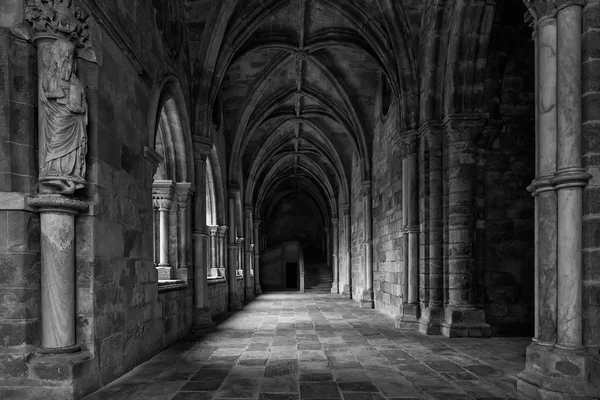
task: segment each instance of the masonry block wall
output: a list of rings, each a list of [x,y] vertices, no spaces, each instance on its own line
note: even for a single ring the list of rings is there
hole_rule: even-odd
[[[364,241],[364,213],[362,189],[362,179],[359,164],[358,156],[354,154],[352,160],[352,170],[350,190],[351,200],[350,204],[351,226],[350,247],[351,245],[351,268],[352,298],[358,301],[362,298],[362,294],[365,287],[363,239]]]
[[[401,236],[402,214],[402,160],[395,148],[395,143],[400,133],[398,129],[398,108],[392,105],[384,117],[382,108],[378,107],[376,115],[378,120],[373,137],[373,273],[375,300],[375,308],[395,317],[400,311],[402,302],[401,283],[404,278],[402,274],[403,252]],[[387,84],[387,79],[383,78],[384,82],[378,84]],[[381,104],[381,97],[377,102]]]

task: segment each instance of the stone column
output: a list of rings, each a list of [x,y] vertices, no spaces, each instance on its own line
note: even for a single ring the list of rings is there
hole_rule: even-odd
[[[346,256],[345,259],[345,267],[344,271],[345,275],[345,281],[344,286],[342,292],[342,296],[348,298],[352,298],[352,288],[351,265],[351,226],[350,205],[345,203],[342,207],[342,211],[344,219],[344,234],[343,239]]]
[[[339,235],[338,230],[338,219],[333,217],[331,221],[332,231],[332,249],[333,247],[332,256],[332,260],[333,280],[331,292],[336,294],[339,293],[339,262],[338,239]]]
[[[485,119],[478,115],[470,116],[447,116],[444,121],[448,143],[448,173],[449,179],[448,186],[449,190],[448,231],[448,304],[445,310],[445,317],[441,327],[442,334],[449,337],[461,336],[490,336],[491,332],[489,325],[485,323],[485,315],[483,310],[477,308],[474,289],[475,266],[473,249],[475,228],[474,223],[474,192],[476,180],[475,168],[476,155],[475,140],[482,130]]]
[[[260,239],[260,231],[261,219],[254,219],[254,239],[255,243],[254,250],[254,264],[255,272],[254,276],[255,290],[255,295],[257,296],[263,293],[260,284],[260,247],[256,244]]]
[[[225,278],[227,278],[228,273],[225,255],[225,237],[228,227],[226,226],[218,226],[217,231],[218,238],[217,241],[218,248],[217,251],[217,266],[219,270],[219,275]]]
[[[219,262],[219,256],[218,252],[219,250],[217,234],[218,226],[208,226],[209,242],[209,253],[208,264],[210,268],[210,274],[207,276],[214,277],[219,276],[218,270]]]
[[[419,301],[418,294],[419,284],[418,265],[419,261],[418,246],[419,227],[418,222],[418,191],[417,174],[418,170],[417,159],[417,132],[411,131],[401,135],[399,146],[402,159],[402,211],[404,252],[403,273],[403,302],[400,316],[396,321],[396,327],[417,329],[419,314]]]
[[[212,147],[212,143],[208,138],[200,137],[193,137],[194,168],[197,191],[195,196],[193,222],[193,257],[194,279],[194,303],[192,331],[197,333],[211,330],[214,326],[211,316],[207,278],[209,265],[207,255],[208,251],[206,221],[206,160]],[[179,195],[184,199],[189,199],[190,186],[179,184]],[[188,225],[180,219],[178,227],[181,232],[187,232],[182,225]],[[180,217],[184,219],[189,218],[189,213],[185,211],[180,213]],[[189,242],[181,240],[180,246],[185,246]]]
[[[240,297],[237,292],[237,285],[238,253],[239,246],[237,242],[236,221],[236,198],[239,193],[240,188],[236,185],[230,184],[228,192],[229,229],[228,242],[228,255],[229,287],[229,311],[237,311],[242,310],[242,305]]]
[[[518,374],[517,389],[534,398],[571,399],[575,394],[583,398],[600,398],[600,388],[592,383],[598,364],[594,367],[594,355],[583,346],[582,265],[582,191],[591,177],[581,165],[582,118],[581,87],[582,74],[581,53],[581,8],[584,2],[568,1],[559,6],[555,14],[534,4],[533,9],[538,18],[536,34],[537,117],[536,132],[537,153],[536,178],[528,188],[536,198],[536,336],[527,350],[526,369]]]
[[[245,283],[245,292],[246,302],[254,300],[254,285],[252,281],[252,264],[253,260],[252,241],[253,228],[252,225],[253,218],[252,217],[252,208],[248,206],[245,209],[245,234],[246,238],[245,242],[244,259],[244,267],[245,273],[244,272]]]
[[[75,216],[89,208],[87,203],[59,194],[44,194],[29,198],[28,202],[30,206],[39,210],[40,216],[41,240],[41,327],[42,331],[40,352],[47,353],[69,353],[79,351],[81,346],[77,344],[75,309]]]
[[[442,333],[440,327],[444,312],[443,303],[443,181],[442,146],[444,131],[441,124],[431,123],[425,123],[420,129],[421,143],[429,149],[429,197],[428,231],[426,232],[428,244],[429,297],[427,309],[422,310],[419,325],[420,333],[431,335]]]
[[[177,217],[178,223],[177,227],[178,231],[179,247],[178,246],[180,264],[175,274],[176,278],[181,279],[187,279],[188,275],[188,269],[190,265],[190,261],[188,257],[190,253],[190,224],[191,216],[189,210],[189,204],[191,197],[195,191],[195,187],[190,183],[183,182],[175,184],[175,196],[177,203]]]
[[[372,243],[372,205],[371,180],[364,180],[362,183],[363,209],[364,218],[363,222],[364,232],[363,246],[364,256],[364,287],[360,302],[360,308],[374,308],[373,277]]]
[[[168,280],[173,278],[173,274],[172,267],[169,262],[169,221],[170,209],[172,205],[173,195],[173,181],[169,180],[155,180],[153,184],[153,199],[154,207],[158,208],[159,220],[159,247],[158,252],[159,258],[159,262],[157,267],[159,280]]]
[[[326,260],[327,266],[331,268],[331,231],[329,227],[325,227],[324,230],[325,235],[324,236],[325,242],[325,246]]]

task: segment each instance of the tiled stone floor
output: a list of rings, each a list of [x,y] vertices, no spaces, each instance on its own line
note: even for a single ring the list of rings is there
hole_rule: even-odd
[[[411,331],[394,329],[392,318],[377,311],[357,308],[357,303],[327,295],[288,293],[264,294],[220,324],[215,331],[195,340],[184,340],[171,347],[99,391],[88,396],[86,400],[145,399],[185,400],[224,399],[291,400],[298,399],[342,399],[346,400],[397,399],[524,399],[516,390],[516,374],[524,368],[525,350],[530,338],[450,339],[439,336],[425,336]]]

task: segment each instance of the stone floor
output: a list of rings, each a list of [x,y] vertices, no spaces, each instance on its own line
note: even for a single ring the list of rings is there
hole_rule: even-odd
[[[525,350],[530,338],[450,339],[438,336],[425,336],[411,331],[394,329],[392,318],[377,311],[358,308],[355,302],[327,295],[288,293],[263,294],[258,299],[218,325],[217,330],[196,340],[184,340],[159,354],[101,390],[88,396],[86,400],[141,399],[195,400],[212,399],[257,399],[262,400],[329,399],[360,400],[375,399],[524,399],[516,391],[516,374],[524,368]]]

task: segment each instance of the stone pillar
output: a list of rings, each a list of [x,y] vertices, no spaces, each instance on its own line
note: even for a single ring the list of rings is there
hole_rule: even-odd
[[[225,278],[227,278],[228,273],[225,255],[225,237],[228,227],[226,226],[218,226],[217,231],[217,237],[218,235],[217,244],[217,264],[219,271],[219,275]]]
[[[352,287],[351,264],[351,226],[350,205],[345,203],[342,207],[342,211],[344,219],[344,233],[343,238],[345,253],[346,253],[344,270],[345,276],[345,281],[344,286],[342,292],[342,296],[348,298],[352,298]]]
[[[402,158],[402,226],[404,253],[402,281],[403,293],[403,301],[400,316],[396,320],[396,327],[417,329],[419,315],[419,299],[418,294],[419,284],[418,265],[419,261],[418,246],[419,227],[418,222],[418,189],[417,174],[418,170],[417,159],[417,132],[411,131],[401,135],[401,140],[399,144],[400,154]]]
[[[245,242],[244,259],[244,268],[245,272],[244,274],[245,280],[246,302],[254,300],[254,285],[252,281],[252,265],[253,261],[252,238],[253,233],[252,220],[253,222],[252,213],[252,208],[248,206],[245,209],[245,232],[246,238]]]
[[[40,352],[47,353],[69,353],[79,351],[80,347],[77,343],[75,309],[75,216],[89,208],[87,203],[59,194],[44,194],[29,198],[28,202],[30,206],[39,210],[40,216],[41,240],[41,327],[42,331]]]
[[[172,267],[169,262],[169,221],[170,209],[172,205],[173,195],[173,181],[169,180],[155,180],[153,184],[153,199],[154,207],[158,209],[159,219],[159,225],[158,230],[159,234],[158,265],[157,267],[159,280],[168,280],[173,278],[173,274]]]
[[[230,184],[228,192],[228,206],[229,226],[230,226],[228,238],[228,255],[229,289],[229,311],[237,311],[242,310],[242,305],[240,297],[237,292],[237,285],[238,253],[239,246],[237,242],[236,221],[236,198],[239,193],[239,186],[232,184]]]
[[[212,143],[208,138],[200,137],[193,137],[194,169],[197,190],[194,204],[193,227],[193,233],[192,237],[193,243],[194,295],[194,303],[192,331],[198,333],[210,330],[215,326],[211,318],[207,278],[209,266],[207,255],[208,251],[206,221],[206,160],[212,147]],[[184,237],[187,230],[187,222],[182,222],[190,216],[186,209],[179,214],[179,221],[178,228]],[[179,189],[178,193],[182,200],[188,200],[191,186],[180,184],[176,184]],[[188,242],[181,239],[180,246],[184,247]]]
[[[336,294],[339,293],[339,262],[338,239],[339,235],[338,230],[338,219],[333,217],[331,221],[332,231],[332,259],[333,281],[332,285],[331,292]]]
[[[254,264],[255,272],[254,274],[255,292],[256,297],[257,296],[263,293],[260,285],[260,247],[257,243],[260,239],[260,229],[261,219],[254,219],[254,239],[255,243],[254,250]]]
[[[326,260],[327,266],[331,268],[331,232],[330,228],[326,227],[324,228],[325,238],[325,246]]]
[[[449,190],[448,229],[448,304],[445,309],[445,316],[441,328],[442,334],[449,337],[479,336],[491,336],[491,331],[489,325],[485,323],[485,315],[483,310],[477,308],[474,287],[475,266],[473,249],[475,228],[474,223],[474,192],[476,180],[475,168],[476,155],[475,140],[482,130],[485,120],[480,116],[462,116],[447,116],[444,121],[448,143],[448,173],[449,179],[448,186]]]
[[[422,310],[419,325],[419,331],[425,334],[432,335],[441,333],[441,323],[444,311],[443,304],[443,179],[442,146],[444,131],[440,124],[426,123],[420,129],[421,142],[423,146],[427,146],[429,157],[428,161],[429,167],[428,224],[427,222],[428,231],[426,231],[428,246],[429,296],[427,308]]]
[[[594,354],[583,346],[582,263],[582,192],[591,177],[581,165],[582,118],[581,9],[583,2],[568,1],[559,6],[555,13],[539,13],[549,10],[532,7],[538,18],[536,34],[537,117],[536,132],[537,153],[536,178],[528,188],[536,198],[536,336],[527,350],[526,368],[518,375],[517,390],[539,399],[600,398],[600,387],[592,383],[597,377],[597,360],[594,367]]]
[[[364,287],[360,302],[360,308],[374,308],[373,277],[372,243],[372,203],[371,180],[364,180],[362,183],[363,209],[364,218],[363,222],[364,232],[363,248],[364,266]]]
[[[209,261],[210,272],[209,277],[215,277],[219,276],[218,267],[219,269],[219,250],[218,239],[217,234],[218,226],[208,226],[209,240]]]
[[[190,265],[190,261],[188,257],[190,253],[190,226],[189,222],[191,219],[189,204],[191,197],[195,191],[195,187],[190,183],[183,182],[175,184],[175,196],[177,203],[178,237],[179,245],[178,249],[180,262],[177,271],[174,272],[177,279],[187,279],[188,273],[188,269]]]

